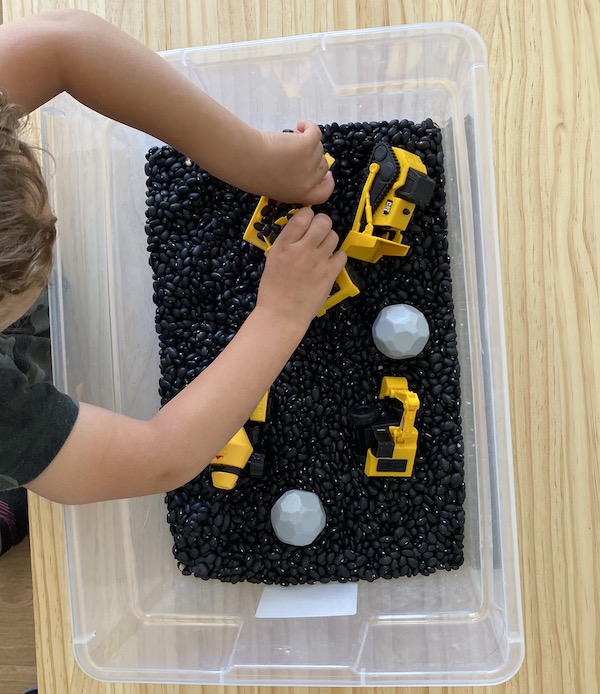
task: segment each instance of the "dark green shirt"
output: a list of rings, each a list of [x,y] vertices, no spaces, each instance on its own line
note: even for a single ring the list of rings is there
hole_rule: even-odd
[[[70,397],[59,392],[51,383],[50,341],[46,292],[26,315],[0,334],[0,490],[21,486],[38,476],[52,461],[66,440],[77,418],[79,404]]]

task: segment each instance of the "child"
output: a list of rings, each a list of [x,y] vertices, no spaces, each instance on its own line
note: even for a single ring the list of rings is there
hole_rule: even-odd
[[[0,347],[0,489],[23,486],[54,501],[73,504],[150,494],[176,488],[196,476],[244,423],[294,351],[345,264],[346,256],[336,249],[338,238],[328,217],[303,208],[288,223],[268,255],[254,310],[224,351],[198,377],[147,422],[74,401],[38,378],[27,375],[30,365],[9,350],[13,336],[5,334]],[[154,53],[94,15],[79,11],[60,11],[0,26],[0,331],[6,330],[26,312],[46,283],[50,270],[55,220],[48,205],[46,190],[31,150],[17,138],[18,118],[65,90],[95,111],[151,134],[177,148],[220,179],[247,191],[290,202],[319,203],[330,197],[334,184],[323,155],[319,127],[310,122],[300,122],[293,133],[261,132],[240,121],[187,80]],[[263,357],[248,370],[246,354],[260,352]]]

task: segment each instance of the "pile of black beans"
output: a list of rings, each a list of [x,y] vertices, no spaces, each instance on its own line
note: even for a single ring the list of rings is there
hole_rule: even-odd
[[[348,267],[359,280],[362,292],[316,319],[270,390],[270,415],[256,450],[265,454],[264,475],[253,478],[246,468],[233,492],[214,489],[208,470],[166,496],[174,555],[183,574],[235,583],[241,581],[272,584],[324,583],[393,578],[456,569],[463,563],[464,513],[463,442],[461,432],[459,371],[445,205],[444,155],[440,129],[429,119],[419,123],[397,119],[381,122],[332,123],[321,127],[324,147],[335,159],[336,190],[328,201],[317,209],[330,215],[341,238],[349,230],[374,143],[383,141],[419,154],[437,185],[428,207],[417,209],[403,239],[411,248],[404,258],[384,258],[374,265],[350,259]],[[264,253],[241,238],[259,199],[215,179],[171,147],[152,148],[147,155],[147,245],[153,272],[161,371],[159,389],[163,404],[176,395],[224,349],[253,308],[264,262]],[[404,376],[421,401],[415,424],[419,432],[417,455],[412,478],[368,478],[352,457],[348,410],[358,403],[377,403],[382,376]],[[430,340],[420,356],[400,361],[388,359],[375,348],[371,333],[372,324],[382,307],[405,302],[422,310],[430,325]],[[280,542],[271,527],[270,514],[274,502],[289,488],[316,492],[326,510],[327,524],[313,544],[301,548]],[[261,355],[248,355],[248,369]]]

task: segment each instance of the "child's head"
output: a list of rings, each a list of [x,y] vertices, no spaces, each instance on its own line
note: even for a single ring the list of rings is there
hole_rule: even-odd
[[[55,232],[55,219],[49,207],[47,191],[39,165],[31,148],[19,139],[20,117],[24,115],[20,107],[10,103],[4,93],[0,90],[0,307],[21,295],[43,287],[47,282],[50,273]]]

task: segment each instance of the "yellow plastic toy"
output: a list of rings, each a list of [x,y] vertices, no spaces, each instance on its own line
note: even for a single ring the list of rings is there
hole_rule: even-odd
[[[428,204],[436,183],[426,175],[426,167],[417,155],[384,143],[379,143],[374,148],[369,164],[367,178],[362,190],[353,223],[340,248],[350,257],[374,264],[383,256],[405,256],[409,248],[403,241],[402,232],[406,230],[417,204]],[[280,204],[264,196],[260,200],[242,238],[268,253],[272,245],[270,235],[281,230],[299,209],[293,208],[277,218],[273,224],[267,224],[265,220],[273,216]],[[334,289],[317,316],[322,316],[333,306],[348,298],[359,294],[360,290],[352,280],[347,270],[343,269],[336,279]],[[334,158],[325,154],[329,167],[333,166]]]
[[[267,218],[281,206],[278,202],[263,195],[259,201],[244,233],[243,239],[268,253],[272,245],[269,235],[263,233],[266,227],[265,217]],[[273,231],[280,231],[287,223],[292,216],[297,213],[299,208],[292,208],[283,215],[276,219],[272,226]],[[325,154],[325,158],[330,169],[336,160],[328,154]]]
[[[418,431],[414,426],[415,417],[420,405],[419,398],[417,394],[409,390],[407,379],[403,377],[383,377],[379,398],[389,397],[398,399],[403,404],[403,413],[399,426],[379,426],[373,427],[377,444],[375,453],[370,447],[367,451],[364,472],[368,477],[408,477],[412,475],[416,455],[418,436]]]
[[[223,490],[232,490],[236,485],[242,471],[251,459],[261,468],[264,461],[264,455],[255,453],[251,442],[245,427],[241,427],[219,453],[213,459],[210,464],[211,480],[214,487]],[[250,416],[250,421],[264,423],[267,417],[268,397],[268,391]]]
[[[416,204],[428,204],[435,187],[435,182],[426,175],[426,167],[418,156],[404,150],[380,142],[374,149],[369,166],[367,179],[362,190],[352,227],[345,238],[341,248],[348,256],[374,264],[383,256],[405,256],[410,246],[402,243],[403,235],[414,212]]]
[[[317,313],[317,317],[321,317],[333,306],[350,297],[355,296],[361,292],[351,278],[347,270],[343,269],[336,278],[332,292],[325,302],[322,309]]]
[[[262,195],[243,236],[245,240],[268,253],[272,245],[270,235],[264,233],[267,227],[265,219],[272,215],[280,204]],[[332,306],[347,298],[358,294],[359,290],[350,277],[347,271],[343,269],[336,279],[336,287],[317,316],[322,316]],[[291,208],[283,215],[279,217],[269,226],[272,231],[281,231],[294,214],[298,213],[298,208]],[[330,169],[336,160],[328,154],[324,155]]]

